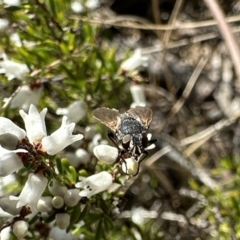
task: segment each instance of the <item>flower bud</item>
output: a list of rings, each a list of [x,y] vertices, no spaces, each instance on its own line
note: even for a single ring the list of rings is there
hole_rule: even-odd
[[[86,164],[90,161],[90,154],[84,149],[81,148],[76,151],[76,155],[79,159],[79,163]]]
[[[78,122],[83,118],[84,118],[87,112],[87,107],[84,101],[75,101],[67,108],[58,108],[56,112],[57,115],[64,115],[68,117],[68,123],[73,122],[77,123]]]
[[[95,128],[91,126],[87,126],[85,129],[84,134],[84,138],[87,140],[92,140],[96,133],[96,129]]]
[[[69,226],[70,222],[70,215],[66,213],[58,213],[58,215],[57,213],[55,217],[56,221],[56,225],[61,229],[65,229]]]
[[[131,107],[140,106],[146,106],[146,99],[144,89],[145,88],[141,85],[133,85],[130,87],[130,91],[133,99],[133,105],[132,103]]]
[[[79,194],[80,191],[77,189],[70,189],[65,193],[64,197],[64,201],[65,203],[68,207],[72,207],[76,206],[81,198]]]
[[[67,191],[68,190],[66,186],[61,185],[57,180],[53,180],[53,181],[48,187],[48,188],[50,192],[53,196],[62,196],[62,198]]]
[[[63,198],[59,196],[55,196],[52,200],[52,204],[54,208],[59,209],[63,207],[64,203],[64,202]]]
[[[139,164],[138,163],[135,159],[136,158],[131,157],[133,158],[129,158],[125,159],[125,162],[123,162],[122,167],[122,171],[127,174],[129,175],[133,175],[137,174],[139,168]]]
[[[6,149],[5,149],[0,146],[0,177],[4,177],[18,170],[23,167],[23,165],[22,161],[18,155],[15,153],[20,152],[25,152],[25,150],[19,149],[14,151],[10,151]]]
[[[0,200],[0,208],[4,209],[2,210],[9,213],[10,214],[15,215],[19,214],[21,210],[20,208],[16,208],[17,202],[18,202],[18,198],[13,200],[12,200],[8,197],[2,197]]]
[[[38,202],[37,205],[37,209],[41,212],[48,212],[52,211],[53,208],[52,203],[52,197],[48,196],[44,196],[46,197],[41,197]]]
[[[116,160],[119,154],[117,148],[107,145],[97,145],[93,150],[94,155],[96,156],[98,160],[108,164],[113,164]]]
[[[13,232],[18,239],[22,239],[23,238],[27,235],[28,231],[28,223],[26,221],[22,220],[18,221],[13,224]]]

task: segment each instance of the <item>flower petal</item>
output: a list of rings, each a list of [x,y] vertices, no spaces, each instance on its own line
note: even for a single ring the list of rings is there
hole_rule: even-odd
[[[46,187],[48,182],[47,178],[44,177],[42,173],[38,173],[36,174],[30,173],[28,177],[28,179],[24,186],[21,193],[19,197],[19,200],[17,204],[17,208],[19,208],[27,204],[29,204],[30,208],[33,213],[38,211],[37,208],[37,204],[44,191]]]
[[[112,176],[111,174],[105,171],[101,171],[103,172],[98,173],[86,178],[79,178],[84,180],[75,184],[76,187],[82,189],[84,189],[78,194],[82,197],[86,197],[89,198],[94,195],[98,193],[106,190],[111,186],[113,181]]]
[[[0,117],[0,133],[1,135],[7,133],[9,133],[16,136],[19,140],[21,140],[26,137],[26,132],[15,124],[10,120],[6,118],[2,117]]]
[[[72,135],[73,130],[75,126],[75,123],[67,124],[67,118],[65,115],[62,120],[62,123],[61,127],[49,136],[43,138],[42,141],[42,146],[43,150],[47,152],[50,155],[54,155],[61,151],[62,150],[67,146],[71,144],[76,141],[80,140],[84,137],[83,136],[82,134]]]
[[[0,61],[0,66],[4,71],[5,74],[8,78],[8,80],[12,80],[12,79],[16,78],[21,80],[25,78],[25,76],[29,71],[29,70],[26,64],[19,63],[14,61],[8,60],[6,56],[3,61]]]
[[[31,144],[32,143],[37,142],[41,142],[42,138],[46,136],[47,135],[46,131],[45,120],[45,116],[47,112],[47,108],[43,109],[40,113],[38,111],[34,105],[31,105],[29,110],[28,114],[21,110],[19,112],[22,117],[24,121],[26,130],[27,132],[27,136]]]
[[[126,60],[121,64],[120,69],[123,71],[130,72],[134,70],[140,66],[145,65],[147,63],[148,59],[148,57],[144,56],[142,56],[141,49],[137,49],[131,57]]]
[[[20,149],[12,151],[2,148],[2,146],[0,146],[0,176],[3,177],[8,175],[18,170],[23,167],[23,164],[21,159],[16,153],[20,152],[24,152],[26,153],[27,151],[23,149]]]

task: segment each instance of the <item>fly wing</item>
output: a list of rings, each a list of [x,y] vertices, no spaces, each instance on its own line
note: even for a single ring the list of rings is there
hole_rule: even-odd
[[[93,117],[109,128],[113,131],[115,132],[118,131],[118,118],[120,115],[118,110],[102,107],[102,108],[95,109],[92,114],[93,114]]]
[[[147,128],[148,128],[152,120],[152,116],[153,114],[151,109],[147,107],[145,107],[137,106],[137,107],[129,109],[127,112],[135,118],[139,118],[144,126]]]

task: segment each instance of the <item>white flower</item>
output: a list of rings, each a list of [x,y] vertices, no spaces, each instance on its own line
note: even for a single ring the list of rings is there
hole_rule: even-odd
[[[92,10],[97,8],[98,6],[99,8],[100,2],[97,0],[87,0],[85,4],[85,5],[87,8]]]
[[[118,149],[114,147],[107,145],[99,145],[95,147],[94,146],[93,152],[95,156],[96,156],[98,160],[108,164],[113,164],[116,160],[119,154]]]
[[[123,172],[129,175],[136,175],[138,173],[139,165],[139,164],[134,157],[130,157],[132,158],[123,159],[125,160],[122,164],[122,168]]]
[[[13,225],[13,232],[18,239],[22,239],[27,235],[28,231],[28,224],[27,222],[23,220],[18,220],[20,221],[16,221]]]
[[[12,80],[15,78],[22,80],[24,79],[26,74],[29,73],[29,70],[26,64],[19,63],[14,61],[8,60],[8,59],[5,54],[2,61],[0,61],[0,73],[4,73],[7,76],[8,80]]]
[[[18,34],[19,33],[14,32],[16,33],[11,34],[10,38],[11,42],[15,44],[17,47],[21,47],[22,45],[21,39],[20,38]]]
[[[4,29],[5,28],[9,25],[9,21],[6,19],[0,18],[0,30]]]
[[[33,213],[36,213],[37,211],[37,204],[44,191],[46,187],[48,182],[47,178],[43,176],[43,174],[39,172],[35,174],[31,173],[28,175],[28,179],[24,186],[21,193],[19,197],[19,200],[17,204],[17,208],[19,208],[26,205],[27,204],[29,204],[30,208]]]
[[[148,61],[148,57],[144,56],[142,56],[141,49],[137,49],[132,56],[123,62],[120,67],[120,70],[126,72],[130,72],[134,70],[140,66],[146,65],[147,61]]]
[[[3,177],[8,175],[18,170],[23,167],[23,164],[20,157],[16,154],[19,153],[26,153],[27,151],[23,149],[11,150],[10,150],[3,148],[0,144],[0,176]],[[8,145],[9,149],[14,149],[17,142],[15,141],[20,140],[22,140],[25,136],[26,135],[25,131],[20,128],[11,121],[9,119],[2,117],[0,117],[0,130],[1,136],[9,135],[7,137],[12,140],[6,147],[7,147]],[[15,144],[12,147],[11,143]],[[3,140],[5,139],[1,139],[1,143]],[[4,145],[6,144],[3,141]]]
[[[61,127],[49,136],[43,138],[42,140],[42,144],[43,150],[44,150],[50,155],[54,155],[62,150],[67,146],[71,144],[76,141],[80,140],[84,137],[83,136],[82,134],[72,135],[73,130],[75,126],[75,123],[67,124],[67,118],[65,115],[62,120],[62,124]]]
[[[74,236],[71,232],[66,233],[66,230],[63,230],[58,227],[53,227],[50,232],[49,235],[50,238],[56,240],[70,240],[79,239],[78,236]]]
[[[18,170],[23,167],[23,164],[21,159],[16,153],[24,152],[24,153],[28,152],[26,150],[22,149],[13,150],[13,151],[5,149],[0,146],[0,177],[4,177]]]
[[[75,101],[67,108],[58,108],[56,112],[56,114],[60,115],[64,115],[68,117],[68,121],[70,122],[74,122],[76,123],[80,121],[80,120],[84,118],[87,112],[87,108],[86,104],[82,101]]]
[[[26,111],[28,110],[31,104],[36,105],[37,105],[41,96],[43,88],[42,85],[31,87],[33,86],[27,85],[22,85],[16,95],[14,96],[10,103],[10,107],[11,109],[18,108],[22,109]],[[4,100],[5,102],[9,101],[9,98],[5,98]]]
[[[137,106],[145,106],[147,105],[144,89],[145,88],[141,85],[132,85],[130,86],[130,90],[133,100],[133,104],[132,102],[131,108],[133,108]]]
[[[3,0],[3,3],[9,6],[17,6],[21,4],[21,1],[19,0]]]
[[[33,105],[31,105],[29,109],[29,110],[28,114],[21,110],[19,112],[22,117],[24,121],[28,139],[29,139],[30,143],[34,143],[41,142],[42,138],[46,136],[47,135],[46,131],[45,120],[45,116],[47,112],[47,108],[45,108],[39,113],[35,106]]]
[[[73,1],[71,3],[71,8],[73,12],[78,13],[82,13],[84,10],[84,6],[77,0]]]
[[[68,225],[69,227],[70,221],[70,215],[66,213],[58,213],[58,215],[57,213],[55,217],[56,221],[56,225],[61,229],[67,229]]]
[[[76,187],[82,189],[84,189],[78,194],[82,197],[86,197],[89,198],[94,195],[98,193],[106,190],[111,186],[113,181],[112,176],[111,174],[105,171],[101,171],[103,172],[98,173],[86,178],[82,177],[79,178],[79,180],[83,180],[82,181],[75,184]]]

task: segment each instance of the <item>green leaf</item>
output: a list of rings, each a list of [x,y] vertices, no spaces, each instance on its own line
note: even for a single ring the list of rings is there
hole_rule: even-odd
[[[71,216],[70,221],[71,223],[75,223],[78,222],[81,215],[81,211],[80,206],[78,203],[71,211]]]
[[[96,231],[95,240],[100,240],[102,238],[103,234],[103,229],[102,225],[103,221],[101,219],[98,223],[98,226]]]
[[[75,184],[78,179],[77,178],[77,174],[76,170],[73,166],[69,166],[69,177],[72,183]]]
[[[62,174],[64,173],[61,159],[56,159],[56,166],[60,175],[64,175]]]
[[[80,215],[79,214],[79,218],[78,221],[83,220],[87,214],[87,212],[88,214],[90,209],[88,205],[85,205],[85,206]]]
[[[56,212],[53,212],[52,214],[47,217],[44,221],[44,222],[49,223],[55,220],[55,218]]]

